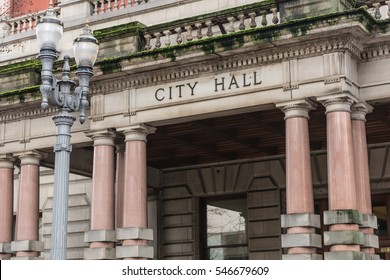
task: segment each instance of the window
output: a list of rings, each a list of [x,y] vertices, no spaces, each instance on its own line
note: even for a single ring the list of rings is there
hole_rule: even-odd
[[[205,214],[203,215],[206,221],[205,234],[205,238],[204,242],[206,246],[205,258],[213,260],[229,260],[248,259],[247,230],[247,204],[245,198],[233,199],[225,199],[221,198],[217,199],[209,199],[211,198],[205,200],[204,207]]]

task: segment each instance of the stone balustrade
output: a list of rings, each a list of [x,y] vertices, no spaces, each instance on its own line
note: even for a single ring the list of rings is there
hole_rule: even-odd
[[[376,20],[381,20],[388,19],[390,16],[390,1],[366,1],[362,7],[367,9],[367,12],[373,16]]]
[[[141,5],[146,4],[152,2],[152,0],[94,0],[90,2],[92,3],[94,7],[93,11],[93,15],[97,15],[111,12],[117,10],[124,9],[131,6]]]
[[[7,19],[3,19],[5,20],[1,21],[3,24],[2,33],[0,37],[7,37],[7,36],[21,33],[35,29],[36,26],[38,21],[43,17],[46,11],[41,11],[39,12],[25,15],[13,18]],[[60,13],[60,7],[56,7],[54,8],[57,14],[57,17]]]
[[[200,20],[172,27],[162,30],[153,30],[153,28],[143,34],[146,42],[145,46],[145,50],[151,50],[156,48],[167,47],[193,41],[220,35],[232,33],[245,30],[250,28],[263,27],[278,24],[280,21],[280,16],[276,7],[275,7],[265,9],[242,12],[224,16],[204,17]]]

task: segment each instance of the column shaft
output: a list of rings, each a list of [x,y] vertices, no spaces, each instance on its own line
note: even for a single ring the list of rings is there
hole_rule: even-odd
[[[113,137],[102,139],[98,136],[95,141],[94,153],[93,180],[93,188],[91,214],[91,230],[115,230],[115,225],[115,168],[115,152],[114,148]],[[91,248],[98,247],[106,247],[108,246],[113,247],[113,243],[107,242],[91,242]],[[103,140],[111,143],[99,143],[99,141]]]
[[[368,217],[373,217],[376,219],[372,214],[371,192],[370,185],[369,164],[367,147],[365,119],[366,114],[372,111],[372,107],[364,102],[359,102],[352,107],[352,123],[353,143],[355,155],[355,170],[357,202],[357,208],[360,212]],[[374,234],[374,228],[369,225],[360,226],[360,231],[364,233],[366,237],[377,238]],[[361,248],[361,251],[368,254],[375,254],[375,249],[376,245],[370,244],[374,247],[365,247]]]
[[[309,117],[308,112],[315,108],[314,103],[307,99],[280,104],[277,104],[285,114],[286,138],[286,201],[287,215],[282,215],[282,227],[287,228],[287,234],[282,235],[282,246],[288,249],[288,255],[283,255],[283,259],[318,259],[322,257],[318,255],[316,247],[321,247],[321,240],[320,236],[315,234],[315,227],[319,227],[319,216],[314,214],[314,204],[311,168],[308,121]]]
[[[12,157],[8,156],[2,156],[0,159],[0,223],[0,243],[3,243],[8,245],[10,251],[10,244],[12,240],[13,226],[13,181],[14,161]],[[0,259],[9,259],[12,255],[3,250],[0,254]]]
[[[124,199],[124,187],[125,165],[125,153],[124,149],[126,148],[117,147],[117,151],[116,172],[116,206],[117,204],[116,213],[116,218],[117,216],[116,224],[116,228],[120,228],[123,227]]]
[[[351,119],[351,106],[356,100],[354,97],[347,94],[340,94],[321,98],[326,109],[327,129],[328,192],[329,210],[331,210],[324,213],[324,224],[329,226],[329,231],[324,233],[324,241],[325,245],[329,245],[329,252],[325,252],[325,259],[360,259],[365,257],[360,251],[360,245],[364,245],[364,236],[359,230],[359,226],[362,222],[362,218],[361,214],[357,209],[357,204],[355,168],[355,160]]]
[[[27,240],[34,241],[38,241],[39,237],[38,235],[39,225],[39,164],[40,156],[36,153],[27,153],[19,156],[21,162],[19,182],[20,182],[19,188],[17,217],[16,224],[16,241],[23,241]],[[28,251],[23,250],[16,253],[16,257],[37,257],[39,252]]]
[[[297,118],[290,118],[286,120],[286,188],[288,188],[287,194],[287,213],[291,214],[296,213],[314,213],[314,207],[313,192],[311,172],[310,154],[309,143],[308,122],[306,118],[295,117]]]
[[[329,210],[352,209],[356,209],[356,189],[354,163],[354,153],[352,139],[351,118],[349,112],[331,112],[327,114],[327,126],[328,170],[329,205]]]
[[[93,181],[91,208],[91,222],[90,231],[86,232],[84,240],[90,243],[90,248],[84,250],[84,259],[115,259],[115,250],[114,245],[116,240],[115,237],[115,146],[114,141],[116,137],[115,131],[111,130],[105,130],[88,134],[94,141]]]
[[[147,228],[147,190],[146,157],[146,141],[130,141],[126,143],[126,152],[125,161],[126,171],[125,175],[124,196],[123,227],[136,227]],[[134,242],[128,240],[123,243],[129,245]]]
[[[117,248],[117,258],[132,259],[144,259],[153,257],[153,248],[148,245],[148,240],[153,240],[153,234],[152,230],[148,229],[147,202],[147,167],[146,144],[146,138],[148,134],[154,132],[154,128],[142,124],[136,125],[124,131],[126,152],[125,155],[125,169],[123,195],[123,199],[122,228],[117,228],[117,238],[122,241],[122,246]]]

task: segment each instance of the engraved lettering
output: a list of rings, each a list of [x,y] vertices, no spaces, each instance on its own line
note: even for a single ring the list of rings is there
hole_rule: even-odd
[[[225,89],[224,81],[225,79],[226,78],[222,77],[222,82],[218,83],[218,79],[215,79],[215,92],[218,92],[218,86],[221,86],[222,87],[222,91],[226,90]]]
[[[166,98],[165,97],[163,94],[160,98],[158,94],[160,91],[164,92],[164,89],[162,88],[160,88],[156,90],[155,95],[155,99],[158,101],[162,101]]]

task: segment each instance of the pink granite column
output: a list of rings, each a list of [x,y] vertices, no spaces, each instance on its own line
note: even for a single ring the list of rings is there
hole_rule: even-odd
[[[137,125],[131,127],[123,132],[125,136],[126,149],[125,160],[125,171],[123,195],[123,205],[122,228],[118,229],[117,234],[117,239],[122,240],[122,247],[117,249],[117,257],[128,259],[143,259],[152,257],[150,247],[146,245],[153,233],[148,229],[147,210],[147,171],[146,138],[148,134],[153,133],[155,129],[146,125]]]
[[[42,250],[43,248],[42,244],[38,243],[39,237],[39,168],[41,156],[38,152],[33,151],[18,155],[20,162],[19,188],[16,227],[16,241],[11,243],[12,250],[16,252],[16,258],[20,257],[21,259],[38,257],[38,252]]]
[[[374,235],[374,231],[377,227],[377,219],[372,213],[371,192],[370,185],[369,166],[365,124],[366,120],[365,116],[372,111],[372,107],[368,104],[362,101],[352,105],[352,123],[353,143],[355,155],[355,170],[357,202],[357,208],[363,215],[363,225],[360,226],[360,231],[364,233],[366,242],[361,251],[367,254],[371,255],[375,254],[375,248],[378,248],[379,244],[378,237]]]
[[[114,143],[116,136],[115,132],[110,130],[106,130],[90,134],[88,135],[94,140],[94,154],[92,188],[91,217],[91,222],[90,231],[85,233],[85,241],[90,243],[90,250],[85,250],[84,259],[115,259],[114,245],[115,239],[115,143]]]
[[[308,127],[309,111],[315,108],[314,103],[308,99],[304,99],[276,105],[285,113],[286,129],[286,197],[287,215],[282,215],[282,227],[287,228],[287,235],[282,235],[282,246],[288,249],[288,254],[293,256],[283,256],[283,259],[318,259],[322,257],[317,254],[317,247],[321,247],[321,241],[320,236],[315,234],[315,227],[320,227],[320,220],[318,215],[314,215],[314,204],[312,180],[309,139],[309,131]]]
[[[354,150],[352,136],[351,113],[351,106],[356,100],[348,95],[337,95],[328,97],[320,98],[326,108],[327,128],[328,191],[329,211],[324,213],[325,224],[329,225],[330,232],[324,232],[324,239],[325,245],[330,245],[330,254],[325,252],[325,259],[358,259],[362,257],[360,253],[360,245],[362,245],[364,237],[359,232],[359,225],[362,221],[361,215],[357,210],[357,194],[355,171],[355,163]]]
[[[124,188],[125,166],[125,145],[117,145],[116,148],[116,156],[117,154],[116,161],[116,206],[117,204],[116,211],[116,228],[121,228],[123,225],[123,215],[124,209],[123,211],[124,203]]]
[[[0,260],[8,259],[12,256],[11,251],[11,245],[13,229],[13,202],[14,162],[15,161],[13,157],[9,155],[1,155],[0,158]]]

